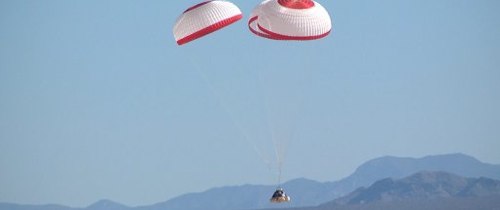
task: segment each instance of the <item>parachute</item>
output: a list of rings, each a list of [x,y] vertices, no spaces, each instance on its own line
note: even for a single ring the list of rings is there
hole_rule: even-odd
[[[206,1],[193,6],[184,11],[177,20],[173,29],[173,34],[178,45],[182,45],[202,37],[223,28],[236,22],[242,18],[242,13],[238,7],[232,3],[227,1],[214,0],[212,1]]]
[[[275,40],[303,41],[320,39],[329,35],[332,30],[332,22],[329,14],[322,5],[312,0],[263,0],[252,12],[248,21],[248,27],[251,32],[259,37]],[[277,88],[271,85],[265,92],[264,108],[268,111],[267,116],[270,138],[259,138],[267,132],[246,132],[237,120],[233,119],[236,125],[254,147],[255,150],[268,165],[270,169],[278,169],[278,187],[281,183],[282,167],[285,157],[285,152],[288,141],[291,137],[293,132],[294,115],[300,107],[300,98],[296,102],[281,101],[285,98],[295,98],[290,96],[288,88]],[[212,0],[200,3],[189,8],[181,14],[177,20],[173,29],[174,37],[178,45],[182,45],[219,30],[238,21],[242,18],[242,13],[238,7],[230,2],[222,0]],[[255,139],[272,140],[274,145],[274,152],[277,159],[273,162],[266,154],[271,153],[262,150]],[[290,197],[279,186],[270,199],[271,203],[281,203],[290,202]],[[281,69],[276,72],[266,69],[265,75],[277,74],[272,78],[278,78],[281,82],[292,79],[289,84],[297,84],[292,73],[286,68],[286,75],[292,75],[288,78],[280,73]],[[247,133],[258,133],[256,138],[251,138]],[[217,88],[211,87],[221,99],[223,94],[217,93]],[[230,88],[219,88],[223,90],[234,90]],[[227,112],[233,115],[231,111],[226,107]],[[266,82],[258,81],[261,86]],[[251,90],[257,90],[263,87],[258,87]],[[257,75],[260,81],[262,75]],[[266,145],[264,149],[270,149]],[[193,65],[197,63],[192,61]]]
[[[252,12],[248,22],[248,26],[250,31],[257,36],[275,40],[293,40],[302,41],[320,39],[329,35],[332,29],[332,22],[329,14],[322,5],[312,0],[263,0]],[[231,2],[220,0],[204,1],[185,10],[176,21],[173,31],[175,39],[178,45],[182,45],[202,37],[234,23],[240,20],[243,16],[239,8]]]
[[[258,36],[270,39],[281,40],[298,40],[302,41],[319,39],[327,36],[331,31],[332,25],[330,17],[325,8],[315,1],[309,0],[265,0],[254,9],[248,23],[249,28],[251,32]]]

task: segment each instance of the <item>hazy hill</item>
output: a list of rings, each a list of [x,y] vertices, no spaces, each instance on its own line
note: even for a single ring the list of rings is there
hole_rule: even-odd
[[[230,209],[245,209],[268,208],[276,206],[269,203],[269,199],[276,188],[275,186],[253,185],[242,185],[244,186],[239,186],[215,188],[204,192],[187,194],[167,201],[150,206],[141,207],[141,209],[147,210],[151,209],[156,210],[164,209],[173,210],[200,210],[215,209],[219,210]],[[294,203],[308,203],[329,190],[326,184],[302,178],[286,182],[283,186],[289,194],[294,195]],[[287,206],[292,208],[292,205]]]
[[[58,205],[52,205],[54,204],[46,205],[24,205],[5,203],[0,203],[0,210],[76,210],[74,209],[69,207]]]
[[[470,156],[459,154],[429,156],[422,158],[383,157],[371,160],[359,166],[353,174],[339,181],[323,183],[302,178],[289,181],[282,185],[292,198],[292,203],[281,207],[315,206],[328,202],[345,195],[361,187],[366,187],[381,179],[388,178],[398,179],[422,171],[445,171],[465,177],[486,177],[500,179],[500,165],[483,163]],[[268,208],[277,206],[269,204],[268,200],[276,186],[252,185],[235,186],[215,188],[202,192],[185,194],[169,200],[148,206],[130,208],[114,202],[106,200],[99,201],[83,209],[88,210],[126,210],[131,209],[146,210],[223,210]],[[8,204],[0,204],[0,210],[66,210],[71,208],[53,205],[47,206],[32,206]],[[476,185],[470,187],[469,193],[481,194],[489,186],[493,186],[484,179]]]
[[[85,208],[85,210],[126,210],[130,209],[130,208],[124,205],[108,200],[101,200]]]
[[[363,164],[351,175],[339,181],[322,183],[306,179],[298,179],[289,181],[283,185],[289,195],[292,196],[293,201],[290,205],[291,207],[310,206],[315,206],[327,202],[351,192],[360,187],[366,187],[378,180],[389,177],[394,178],[401,178],[424,170],[431,171],[444,171],[467,177],[487,177],[500,179],[500,165],[496,165],[483,163],[472,157],[462,154],[450,154],[446,155],[441,155],[429,156],[421,158],[408,158],[392,157],[388,156],[374,159]],[[154,205],[154,209],[184,210],[213,209],[223,210],[228,209],[251,209],[275,207],[269,204],[268,200],[275,187],[273,186],[246,185],[242,186],[217,188],[205,192],[188,194]]]
[[[65,206],[59,205],[52,205],[54,204],[46,205],[24,205],[4,203],[0,203],[0,210],[130,210],[134,209],[112,201],[108,200],[100,200],[84,208],[73,208]]]
[[[421,171],[444,171],[466,177],[487,177],[496,179],[500,179],[500,165],[489,164],[481,162],[473,157],[462,154],[450,154],[446,155],[427,156],[422,158],[404,158],[388,156],[374,159],[367,162],[358,167],[353,174],[337,182],[332,183],[335,192],[334,195],[344,194],[352,191],[360,187],[369,186],[377,180],[384,178],[402,178]]]
[[[450,198],[424,199],[407,199],[399,201],[383,202],[376,202],[365,204],[344,205],[336,206],[326,206],[303,208],[295,208],[292,210],[500,210],[500,196],[487,196],[483,197]]]
[[[376,202],[384,202],[401,201],[409,199],[416,200],[431,200],[441,198],[457,198],[470,197],[493,196],[500,196],[500,181],[482,177],[480,178],[466,178],[445,172],[428,172],[426,171],[417,173],[411,176],[401,179],[386,178],[376,182],[368,188],[362,187],[346,196],[337,199],[324,205],[329,205],[364,204]]]
[[[411,176],[401,179],[386,178],[376,182],[368,188],[363,187],[343,197],[316,207],[294,209],[297,210],[361,210],[365,209],[376,210],[380,209],[389,210],[393,209],[402,210],[426,209],[453,210],[496,210],[500,209],[500,181],[482,177],[480,178],[466,178],[444,172],[420,172]]]

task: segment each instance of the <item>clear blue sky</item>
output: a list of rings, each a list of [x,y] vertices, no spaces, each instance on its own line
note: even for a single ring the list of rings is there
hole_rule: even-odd
[[[327,39],[311,42],[276,42],[255,37],[247,30],[246,21],[251,10],[259,1],[234,1],[245,14],[245,19],[221,31],[182,47],[176,45],[171,31],[178,14],[197,1],[68,0],[0,0],[0,201],[30,204],[56,203],[82,207],[104,197],[132,206],[159,202],[187,192],[199,191],[218,186],[246,184],[274,184],[274,176],[255,152],[253,144],[265,151],[273,146],[269,138],[269,124],[291,133],[283,178],[287,180],[302,177],[323,181],[333,181],[348,175],[362,162],[383,155],[419,157],[425,155],[462,152],[486,162],[500,164],[500,0],[430,0],[398,1],[392,0],[320,1],[331,13],[334,23],[334,32]]]

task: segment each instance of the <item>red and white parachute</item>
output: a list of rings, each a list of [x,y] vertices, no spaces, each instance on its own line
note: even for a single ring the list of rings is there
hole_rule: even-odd
[[[257,36],[275,40],[298,40],[302,41],[320,39],[329,35],[332,29],[332,22],[328,13],[324,7],[313,0],[264,0],[251,13],[248,25],[251,32]],[[263,132],[246,132],[238,125],[239,129],[244,133],[246,140],[253,144],[254,148],[259,155],[268,165],[270,169],[277,169],[278,174],[278,187],[281,181],[282,169],[285,157],[287,143],[292,137],[294,119],[299,108],[300,99],[289,94],[289,88],[275,88],[275,86],[269,86],[269,90],[265,91],[266,101],[265,106],[271,114],[267,115],[267,123],[261,123],[269,126],[269,133]],[[242,18],[242,14],[236,5],[224,0],[213,0],[200,3],[187,9],[176,21],[173,32],[177,44],[182,45],[216,31],[236,22]],[[290,198],[280,187],[272,196],[271,201],[276,203],[289,202]],[[291,75],[289,83],[294,85],[304,78],[300,77],[296,81],[288,68],[278,74],[274,73],[281,80],[285,80],[284,72]],[[274,148],[260,147],[257,142],[260,138],[266,145],[272,140]],[[256,133],[253,139],[246,133]],[[262,138],[262,134],[269,134],[269,138]],[[279,103],[283,98],[287,98],[286,102]],[[274,161],[271,157],[273,153],[276,157]]]
[[[250,31],[258,36],[270,39],[281,40],[313,40],[325,37],[332,31],[332,24],[330,16],[324,7],[318,3],[312,0],[265,0],[253,10],[248,23]],[[174,37],[179,45],[184,44],[216,31],[237,21],[242,18],[242,14],[238,7],[232,3],[222,0],[214,0],[200,3],[188,9],[178,18],[174,28]]]
[[[173,31],[175,39],[178,45],[182,45],[211,33],[227,26],[239,20],[243,17],[239,8],[231,2],[218,0],[211,1],[206,1],[193,6],[187,9],[176,21]]]
[[[280,40],[310,40],[319,39],[327,36],[331,31],[332,25],[330,17],[325,8],[315,1],[309,0],[265,0],[254,9],[249,20],[248,24],[250,31],[259,36],[266,38]]]

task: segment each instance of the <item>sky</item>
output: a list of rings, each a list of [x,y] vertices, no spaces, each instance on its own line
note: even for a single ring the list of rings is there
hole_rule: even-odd
[[[0,0],[0,187],[0,201],[27,204],[57,203],[82,208],[100,199],[109,199],[131,206],[154,204],[185,193],[203,191],[213,187],[248,184],[276,184],[276,167],[265,163],[274,158],[274,144],[284,147],[282,175],[284,181],[302,177],[320,181],[335,181],[347,176],[365,161],[382,156],[420,157],[434,154],[465,153],[488,163],[500,164],[500,8],[500,0],[437,0],[397,1],[391,0],[319,1],[329,12],[333,20],[333,33],[324,39],[307,42],[288,42],[267,40],[250,34],[246,24],[249,13],[260,1],[234,1],[244,13],[244,19],[222,30],[183,46],[177,46],[172,34],[174,22],[184,9],[199,2],[194,0],[176,1],[89,0],[84,1],[47,0]]]

